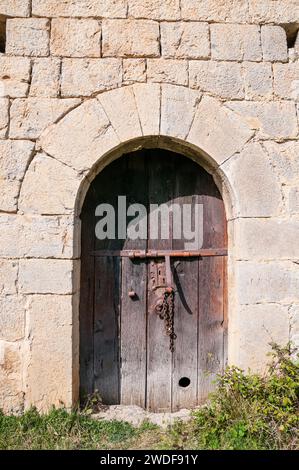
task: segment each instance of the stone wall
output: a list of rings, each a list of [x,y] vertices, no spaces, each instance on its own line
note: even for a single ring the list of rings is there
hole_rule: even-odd
[[[284,344],[290,339],[299,344],[299,152],[298,129],[299,67],[299,39],[294,40],[299,24],[299,0],[0,0],[0,19],[6,19],[6,47],[0,58],[0,409],[17,412],[33,404],[43,410],[52,404],[72,406],[78,396],[78,282],[80,262],[80,223],[78,216],[84,193],[96,170],[129,147],[141,145],[166,147],[189,155],[212,172],[225,198],[229,223],[229,361],[245,368],[264,369],[270,340]]]

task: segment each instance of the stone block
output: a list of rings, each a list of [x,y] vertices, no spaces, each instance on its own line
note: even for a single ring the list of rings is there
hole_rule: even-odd
[[[28,364],[26,372],[26,380],[27,384],[26,397],[26,406],[30,406],[31,403],[35,403],[39,411],[48,411],[53,405],[58,407],[72,405],[72,365],[73,361],[72,352],[73,327],[72,306],[72,296],[40,295],[29,297],[27,306],[28,324]]]
[[[263,304],[259,305],[250,305],[241,307],[239,314],[239,330],[240,334],[239,353],[239,366],[246,370],[250,369],[253,372],[260,373],[264,373],[271,359],[268,354],[271,350],[271,343],[274,342],[283,347],[286,346],[289,340],[289,319],[287,307],[273,304]]]
[[[291,261],[275,261],[271,262],[263,262],[241,261],[236,263],[237,294],[240,305],[246,305],[266,303],[280,303],[282,304],[295,303],[299,301],[299,266]]]
[[[124,142],[131,139],[142,136],[142,132],[138,116],[138,112],[134,95],[133,88],[129,87],[126,87],[114,90],[98,96],[99,101],[103,107],[108,117],[120,140]]]
[[[234,208],[234,216],[249,217],[267,217],[279,214],[282,204],[282,197],[280,189],[280,184],[272,167],[267,154],[258,143],[252,143],[247,145],[241,153],[234,156],[222,164],[221,168],[231,185],[235,199],[233,202]]]
[[[3,340],[13,342],[18,341],[24,338],[25,332],[25,298],[20,296],[14,295],[0,296],[0,297],[0,341]]]
[[[73,293],[73,261],[69,260],[47,259],[25,259],[20,260],[19,269],[19,289],[20,293],[29,294],[69,294]],[[56,307],[59,308],[59,302]]]
[[[187,61],[176,60],[170,59],[148,59],[147,64],[147,76],[148,80],[152,82],[164,83],[171,83],[175,85],[188,85],[188,65]]]
[[[17,294],[17,286],[18,266],[18,262],[14,260],[10,260],[0,259],[0,294],[2,297],[8,294]]]
[[[248,11],[248,5],[247,0],[230,0],[229,2],[226,0],[181,0],[182,19],[189,20],[224,22],[241,23],[247,21]]]
[[[199,59],[208,58],[210,54],[209,26],[207,23],[187,22],[178,22],[174,23],[161,23],[161,42],[162,56],[166,58],[185,59]]]
[[[104,20],[102,24],[103,47],[103,56],[106,57],[159,57],[160,53],[159,34],[159,24],[156,22],[148,20],[132,20]]]
[[[299,238],[299,221],[294,219],[286,220],[282,218],[259,218],[255,219],[249,218],[245,218],[235,221],[235,245],[234,256],[239,259],[244,260],[250,260],[254,259],[265,260],[292,260],[299,259],[299,246],[297,242]],[[297,202],[299,203],[299,192]],[[299,211],[299,204],[298,205],[298,213]]]
[[[262,61],[262,53],[260,35],[260,30],[259,26],[253,25],[220,24],[219,24],[210,24],[211,38],[211,54],[212,58],[218,60],[239,61],[243,60],[252,61]]]
[[[32,12],[34,16],[57,17],[92,17],[115,18],[126,18],[127,12],[127,0],[62,0],[32,0]]]
[[[269,157],[273,167],[278,175],[281,182],[284,186],[290,184],[296,184],[298,180],[299,170],[299,161],[298,157],[299,153],[299,141],[292,141],[288,142],[284,142],[280,143],[272,142],[265,142],[264,145],[269,155]]]
[[[269,61],[273,62],[277,61],[286,62],[288,61],[288,56],[287,39],[285,30],[281,26],[264,25],[261,29],[261,37],[262,41],[263,57],[265,61]]]
[[[99,21],[92,19],[68,19],[60,18],[58,19],[53,19],[51,27],[51,54],[55,56],[74,57],[101,57],[101,27]]]
[[[280,24],[295,23],[299,21],[299,5],[297,0],[269,0],[265,1],[253,0],[249,0],[249,18],[252,22],[263,23],[276,23],[276,22]]]
[[[0,15],[4,15],[10,17],[26,17],[30,16],[30,5],[31,1],[29,0],[0,0]]]
[[[45,151],[55,158],[79,171],[88,170],[97,162],[99,158],[114,147],[118,145],[120,142],[105,113],[99,102],[95,100],[89,100],[71,112],[56,124],[47,129],[41,136],[39,144]]]
[[[55,98],[59,96],[60,78],[60,67],[61,63],[59,58],[39,58],[34,61],[32,73],[32,79],[30,89],[30,97]]]
[[[257,136],[261,139],[285,139],[297,137],[298,133],[298,121],[297,121],[295,104],[288,101],[283,101],[279,102],[230,102],[225,105],[232,110],[245,120],[251,128],[257,131]]]
[[[0,58],[0,96],[8,96],[13,98],[24,97],[26,96],[29,88],[30,72],[31,67],[30,63],[30,59],[22,57],[14,57],[2,55]]]
[[[50,157],[44,154],[38,154],[31,163],[27,171],[22,185],[19,202],[19,210],[27,214],[29,213],[46,214],[48,215],[67,214],[73,213],[77,194],[82,178],[73,169]]]
[[[27,56],[39,56],[41,57],[49,55],[49,43],[50,23],[48,19],[30,18],[22,19],[17,18],[17,19],[7,19],[6,40],[6,52],[8,55]]]
[[[24,404],[24,393],[22,367],[22,348],[20,343],[13,343],[2,341],[0,341],[0,409],[5,413],[9,414],[22,412]]]
[[[124,59],[123,62],[123,81],[125,84],[129,84],[137,82],[141,83],[146,82],[146,60],[144,59]]]
[[[167,85],[163,85],[162,88],[161,113],[161,135],[163,135],[185,139],[188,134],[201,96],[199,92],[183,87],[175,87]]]
[[[9,117],[9,99],[7,98],[1,98],[0,96],[0,138],[5,138],[7,134],[8,129]]]
[[[204,151],[211,157],[213,162],[221,163],[235,153],[240,151],[248,140],[252,137],[253,132],[245,122],[240,117],[223,106],[215,99],[207,96],[202,99],[199,105],[187,140],[191,143],[197,146]]]
[[[272,68],[270,63],[261,63],[245,62],[242,68],[245,87],[245,95],[246,99],[251,100],[270,100],[273,95],[273,79]]]
[[[285,64],[279,64],[277,63],[273,64],[274,80],[274,92],[277,97],[285,99],[292,99],[299,102],[299,62],[297,62]]]
[[[0,162],[0,211],[13,212],[17,210],[17,205],[20,189],[26,170],[33,155],[34,145],[31,141],[20,141],[0,140],[0,153],[1,157]]]
[[[43,130],[56,121],[69,111],[80,103],[80,99],[70,99],[40,98],[30,98],[26,99],[16,99],[12,104],[10,110],[10,116],[11,120],[10,127],[10,138],[23,139],[36,139],[39,137]]]
[[[241,65],[237,63],[206,61],[190,61],[189,65],[190,87],[198,89],[204,92],[207,92],[225,99],[240,99],[244,98],[244,86],[241,71]]]
[[[89,96],[95,93],[100,92],[120,86],[122,82],[122,68],[120,59],[106,58],[108,59],[64,59],[62,67],[61,90],[61,95],[65,97],[74,96]]]
[[[161,3],[161,0],[129,0],[128,4],[130,9],[128,10],[129,16],[136,18],[143,18],[161,20],[180,20],[180,0],[163,0]]]
[[[159,135],[160,127],[160,120],[161,98],[161,90],[159,85],[155,84],[135,84],[133,88],[136,104],[138,111],[139,116],[140,124],[142,128],[142,132],[144,136],[148,135],[149,136]]]

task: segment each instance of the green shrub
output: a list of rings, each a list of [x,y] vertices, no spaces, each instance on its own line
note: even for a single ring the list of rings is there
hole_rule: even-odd
[[[289,347],[281,348],[272,343],[272,363],[266,375],[246,374],[237,367],[229,367],[218,379],[216,391],[211,396],[208,404],[194,412],[194,419],[187,429],[183,426],[171,430],[171,442],[178,447],[183,448],[217,449],[299,449],[299,371],[298,362],[294,357],[294,351],[290,351]]]

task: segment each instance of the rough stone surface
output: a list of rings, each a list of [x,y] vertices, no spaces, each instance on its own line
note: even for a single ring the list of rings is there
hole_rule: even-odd
[[[225,99],[239,99],[244,98],[244,86],[241,71],[241,65],[236,63],[205,61],[191,61],[189,66],[190,86],[205,92],[207,92]]]
[[[288,303],[296,302],[299,285],[299,265],[290,261],[280,262],[276,260],[275,262],[260,262],[244,261],[237,263],[237,269],[236,274],[238,277],[238,299],[241,305],[249,305],[269,302],[274,303],[279,302],[283,304]]]
[[[270,343],[274,342],[284,347],[288,342],[289,334],[289,315],[286,307],[272,304],[266,305],[244,306],[240,309],[239,317],[240,339],[239,362],[241,367],[256,372],[264,373],[266,368],[265,363],[270,362],[270,357],[264,362],[261,361],[261,357],[265,357],[271,350]]]
[[[13,98],[26,96],[29,88],[30,72],[30,59],[21,57],[0,56],[0,96],[8,96]]]
[[[56,216],[24,215],[15,215],[1,214],[0,220],[0,224],[2,236],[2,257],[13,258],[17,259],[21,257],[32,258],[70,258],[79,256],[79,247],[75,246],[77,237],[73,238],[73,231],[80,229],[75,224],[79,223],[74,221],[72,216]],[[9,292],[15,288],[8,286],[6,287]]]
[[[97,100],[90,100],[85,103],[65,116],[57,125],[53,125],[45,131],[41,137],[40,142],[41,147],[48,153],[55,158],[57,158],[64,163],[80,171],[89,169],[97,159],[96,155],[99,157],[112,148],[118,145],[120,142],[107,117],[103,109]],[[88,140],[89,144],[85,145]]]
[[[220,60],[227,60],[238,61],[242,60],[253,61],[260,61],[262,58],[262,53],[260,35],[260,27],[253,25],[241,25],[219,24],[213,24],[210,26],[211,36],[211,55],[213,59]]]
[[[226,22],[224,21],[240,23],[241,22],[245,22],[247,18],[248,4],[246,0],[232,0],[228,2],[225,0],[181,0],[182,18],[188,20],[213,21]]]
[[[160,55],[159,46],[159,24],[153,21],[145,20],[105,20],[102,24],[103,46],[103,56],[130,57],[157,57]]]
[[[9,55],[26,56],[49,56],[49,38],[50,24],[47,19],[30,18],[26,19],[11,19],[7,20],[6,39],[6,51]]]
[[[249,62],[245,63],[244,62],[243,71],[245,90],[245,95],[246,99],[251,100],[268,100],[272,99],[273,93],[273,85],[272,87],[273,79],[272,68],[270,63],[258,63]]]
[[[156,84],[147,85],[145,84],[138,84],[134,86],[134,95],[139,116],[140,123],[144,137],[145,135],[152,136],[159,135],[160,125],[161,93],[160,86]]]
[[[68,260],[42,259],[25,259],[20,260],[19,269],[19,292],[26,294],[71,294],[73,291],[73,265],[72,261]]]
[[[43,130],[63,116],[68,111],[80,103],[80,100],[72,99],[58,100],[60,99],[36,98],[30,98],[28,99],[16,99],[12,104],[10,111],[11,122],[10,129],[10,138],[25,139],[34,139],[38,138]]]
[[[273,62],[278,61],[286,62],[288,59],[288,54],[286,33],[284,29],[279,26],[274,26],[266,25],[261,28],[262,47],[264,60]]]
[[[4,141],[0,141],[0,153],[1,157],[0,162],[0,210],[3,211],[12,212],[16,210],[17,206],[21,183],[24,177],[25,173],[33,154],[34,146],[32,142],[24,141]]]
[[[299,153],[299,141],[292,141],[283,143],[269,142],[265,142],[264,146],[268,153],[269,157],[274,169],[283,185],[294,184],[298,181],[299,167],[299,161],[298,157]]]
[[[64,59],[62,67],[61,90],[61,94],[66,97],[73,96],[89,96],[95,93],[120,86],[122,81],[122,74],[121,63],[119,59],[108,58],[106,59]]]
[[[187,61],[182,62],[177,60],[167,59],[149,59],[147,63],[147,76],[149,81],[161,83],[163,82],[170,83],[178,85],[188,85],[188,65]]]
[[[99,95],[98,99],[103,107],[103,108],[118,136],[121,141],[126,141],[139,136],[143,134],[142,133],[136,105],[136,102],[132,88],[126,88],[113,90],[103,95]],[[125,119],[122,118],[126,115]]]
[[[263,1],[253,0],[249,0],[249,17],[251,21],[264,23],[265,22],[290,23],[295,23],[299,21],[299,6],[297,0],[269,0]]]
[[[200,94],[196,91],[191,90],[177,86],[174,94],[172,87],[164,86],[162,88],[161,113],[161,134],[179,138],[185,139],[189,132],[197,106],[200,100]]]
[[[279,102],[267,102],[263,103],[259,102],[233,102],[227,103],[227,107],[234,111],[245,120],[252,129],[256,130],[259,138],[264,139],[285,139],[297,137],[298,133],[298,121],[297,121],[295,105],[291,102],[285,101]]]
[[[299,102],[299,62],[295,63],[283,64],[273,64],[274,78],[274,92],[277,97],[284,99],[292,99]]]
[[[299,247],[297,242],[299,234],[299,220],[285,220],[284,218],[262,219],[244,218],[236,221],[235,229],[236,231],[236,247],[235,254],[238,259],[247,260],[255,259],[264,260],[277,260],[281,259],[290,260],[299,260]]]
[[[38,154],[32,162],[26,174],[21,190],[19,204],[19,209],[26,213],[49,214],[67,214],[72,212],[73,206],[73,201],[79,187],[81,179],[73,169],[46,155],[42,154]]]
[[[93,415],[92,414],[93,419],[108,421],[123,421],[128,422],[134,426],[137,427],[141,426],[144,422],[149,422],[165,429],[169,426],[174,425],[177,421],[185,422],[189,421],[191,418],[190,410],[184,409],[174,413],[150,413],[137,406],[111,405],[106,410]]]
[[[9,100],[6,98],[0,98],[0,138],[5,138],[7,133],[8,126],[9,120]]]
[[[135,82],[141,83],[146,82],[146,60],[144,59],[125,59],[123,62],[123,78],[124,84],[131,84]]]
[[[188,22],[184,23],[161,23],[161,48],[163,56],[169,58],[178,58],[176,59],[184,58],[197,59],[208,58],[210,54],[209,25],[205,23]]]
[[[229,179],[236,196],[236,201],[235,212],[238,216],[245,217],[267,217],[278,213],[282,202],[282,198],[278,181],[275,174],[272,169],[267,153],[263,151],[262,147],[258,143],[253,143],[246,146],[243,151],[222,164],[221,168],[226,175],[229,175]]]
[[[9,295],[7,296],[0,296],[0,341],[3,340],[12,342],[21,340],[24,338],[25,330],[25,300],[21,296]]]
[[[4,296],[8,294],[17,294],[17,286],[18,266],[18,262],[10,260],[0,260],[0,296]]]
[[[89,19],[77,20],[79,19],[53,19],[51,25],[51,53],[55,56],[80,57],[101,57],[101,28],[100,24],[97,20]]]
[[[32,11],[33,15],[42,16],[61,17],[90,17],[94,16],[98,17],[125,18],[127,10],[127,0],[62,0],[32,0]]]
[[[22,411],[24,406],[24,395],[22,369],[22,348],[20,343],[11,344],[10,342],[0,341],[0,409],[4,412],[9,414],[14,413],[18,413]]]
[[[26,17],[30,16],[30,4],[31,0],[0,0],[0,15],[3,15],[11,17],[15,16],[20,17]]]
[[[60,78],[60,60],[57,58],[42,58],[34,60],[34,63],[32,73],[32,79],[30,89],[30,96],[35,97],[55,98],[59,96]]]
[[[47,411],[51,403],[56,406],[61,406],[63,403],[66,407],[71,405],[72,391],[70,385],[72,381],[72,369],[68,366],[72,361],[72,326],[73,322],[72,311],[72,296],[38,295],[29,297],[27,306],[28,336],[28,345],[29,351],[28,363],[26,372],[27,376],[27,383],[33,384],[27,388],[26,401],[29,407],[31,402],[35,402],[39,411]],[[47,329],[43,328],[44,323],[48,325]],[[47,395],[43,392],[47,389]]]
[[[135,18],[144,18],[162,20],[180,20],[180,0],[164,0],[162,3],[161,0],[128,0],[129,8],[129,16],[133,16]]]
[[[214,159],[219,163],[224,161],[235,153],[241,151],[246,142],[251,138],[253,134],[248,125],[238,117],[235,113],[231,112],[225,107],[220,105],[218,101],[209,97],[204,97],[198,107],[196,115],[188,136],[187,140],[206,152],[209,155],[213,155]]]
[[[293,215],[298,215],[299,213],[299,190],[298,186],[296,186],[290,188],[288,194],[288,209],[290,214]]]

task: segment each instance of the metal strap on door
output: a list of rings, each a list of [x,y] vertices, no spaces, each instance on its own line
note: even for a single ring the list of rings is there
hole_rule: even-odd
[[[178,251],[166,250],[105,250],[92,251],[91,255],[97,257],[127,257],[132,260],[137,259],[155,259],[164,258],[164,269],[161,274],[161,266],[152,262],[151,265],[151,286],[152,290],[160,289],[164,289],[163,293],[157,300],[154,306],[154,310],[160,319],[164,321],[166,335],[170,337],[170,351],[174,352],[175,347],[174,344],[177,337],[174,331],[174,305],[175,287],[172,274],[171,262],[171,258],[197,258],[217,256],[227,256],[227,249],[204,249],[195,251],[177,250]],[[135,292],[131,291],[127,294],[132,298],[135,298]]]

